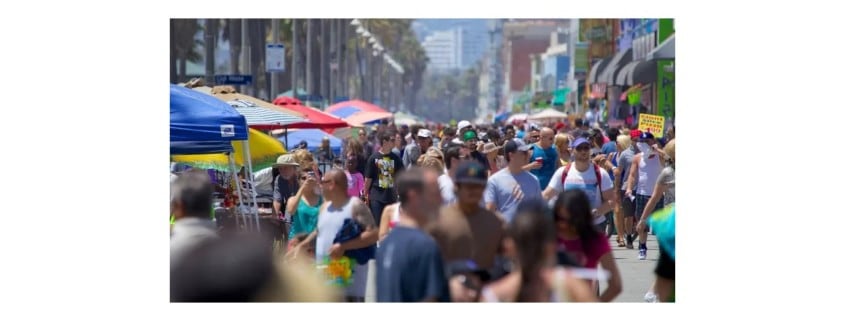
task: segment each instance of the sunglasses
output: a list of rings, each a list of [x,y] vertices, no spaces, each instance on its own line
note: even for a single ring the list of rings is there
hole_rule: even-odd
[[[576,147],[575,150],[580,152],[581,151],[590,151],[591,149],[592,148],[588,145],[585,145],[583,144]]]

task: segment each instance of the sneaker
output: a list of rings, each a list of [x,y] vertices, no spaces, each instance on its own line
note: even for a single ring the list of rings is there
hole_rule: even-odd
[[[626,236],[626,248],[629,249],[633,249],[633,236],[629,234],[627,235]]]
[[[641,244],[639,250],[639,254],[638,259],[640,260],[644,260],[646,259],[646,255],[647,249],[644,244]]]
[[[644,297],[645,302],[650,303],[658,303],[656,295],[652,292],[647,292]]]

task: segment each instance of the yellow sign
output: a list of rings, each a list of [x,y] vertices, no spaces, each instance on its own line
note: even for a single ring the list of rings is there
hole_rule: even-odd
[[[653,134],[657,138],[662,138],[664,131],[664,117],[655,115],[647,114],[639,114],[639,120],[638,129],[641,131],[647,131]]]

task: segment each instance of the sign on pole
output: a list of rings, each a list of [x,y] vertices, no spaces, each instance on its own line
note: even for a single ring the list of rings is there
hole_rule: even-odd
[[[215,75],[215,83],[218,85],[252,85],[252,75]]]
[[[647,131],[653,134],[657,138],[662,138],[664,131],[664,117],[655,115],[647,114],[640,114],[638,128],[642,131]]]
[[[265,61],[266,63],[266,72],[272,73],[277,72],[285,72],[285,56],[284,45],[280,43],[276,44],[267,44]]]

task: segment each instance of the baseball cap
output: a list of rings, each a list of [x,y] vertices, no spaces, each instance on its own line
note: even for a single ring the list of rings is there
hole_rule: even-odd
[[[471,126],[471,124],[470,122],[466,120],[463,120],[459,122],[457,126],[457,131],[460,132],[460,130],[466,127]]]
[[[468,141],[472,139],[476,139],[477,137],[477,133],[473,130],[469,130],[463,134],[463,141]]]
[[[645,131],[641,131],[639,137],[641,139],[655,139],[655,137],[651,132]]]
[[[527,151],[531,150],[534,146],[526,144],[523,140],[518,138],[513,139],[508,141],[504,144],[504,153],[512,153],[518,151]]]
[[[455,177],[455,182],[458,183],[483,184],[482,185],[486,184],[487,180],[487,171],[485,167],[479,163],[475,161],[470,161],[468,162],[464,162],[459,165],[456,170]]]
[[[590,143],[586,138],[580,137],[576,139],[575,140],[570,146],[570,147],[574,148],[580,145],[585,144],[590,144]]]
[[[417,135],[419,137],[430,138],[432,134],[430,130],[426,129],[420,129]]]
[[[630,131],[630,137],[635,138],[633,137],[639,138],[641,134],[641,131],[637,129],[634,129]]]

